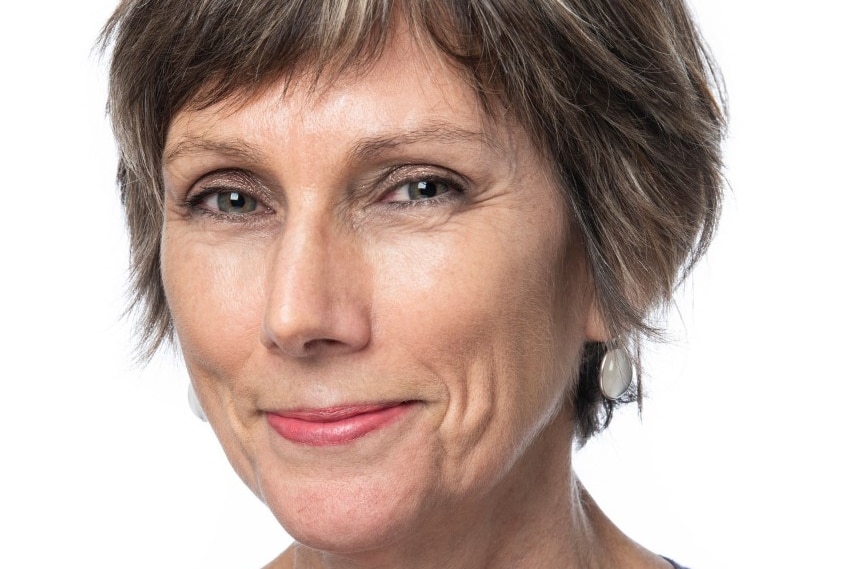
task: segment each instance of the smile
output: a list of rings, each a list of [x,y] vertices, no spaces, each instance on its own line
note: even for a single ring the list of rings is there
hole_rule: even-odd
[[[391,424],[404,415],[412,406],[414,402],[398,402],[385,404],[342,406],[319,409],[284,411],[267,413],[267,420],[272,429],[284,438],[294,443],[312,446],[329,446],[345,444]]]

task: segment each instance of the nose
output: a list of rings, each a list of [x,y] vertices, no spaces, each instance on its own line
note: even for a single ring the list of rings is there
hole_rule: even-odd
[[[369,291],[369,268],[352,235],[333,230],[321,222],[306,223],[285,228],[279,238],[269,268],[266,305],[262,333],[262,341],[266,347],[293,358],[317,358],[356,352],[368,345],[371,335]]]

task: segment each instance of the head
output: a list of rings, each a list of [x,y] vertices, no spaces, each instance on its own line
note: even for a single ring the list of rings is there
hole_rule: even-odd
[[[134,290],[147,354],[177,333],[191,376],[213,425],[236,469],[288,527],[296,527],[288,503],[337,492],[340,509],[359,503],[397,503],[394,513],[375,511],[374,519],[424,519],[428,502],[457,501],[497,487],[513,469],[549,454],[559,436],[582,443],[607,423],[614,404],[600,397],[588,358],[603,344],[656,333],[650,319],[708,245],[718,214],[723,114],[709,58],[681,0],[573,0],[443,2],[439,1],[197,2],[123,2],[104,30],[104,43],[112,42],[110,110],[120,148],[119,182],[130,228]],[[331,450],[318,462],[290,442],[262,442],[258,434],[278,410],[391,401],[410,438],[389,434],[400,451],[388,456],[366,436],[342,467]],[[399,501],[380,493],[407,465],[434,474],[429,480],[405,475]],[[318,518],[305,535],[317,537],[324,522]]]

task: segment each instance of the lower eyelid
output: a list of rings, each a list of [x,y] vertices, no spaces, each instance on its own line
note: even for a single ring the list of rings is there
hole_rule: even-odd
[[[432,198],[416,200],[409,199],[407,200],[388,200],[380,204],[389,208],[399,209],[431,208],[444,206],[456,201],[462,197],[461,192],[451,190]]]

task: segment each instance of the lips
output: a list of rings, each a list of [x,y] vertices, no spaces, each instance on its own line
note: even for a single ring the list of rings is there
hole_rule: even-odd
[[[391,424],[404,415],[411,408],[412,402],[398,402],[387,404],[359,405],[311,409],[292,410],[267,413],[267,420],[272,429],[282,437],[294,443],[312,446],[324,446],[341,445],[353,441]]]

